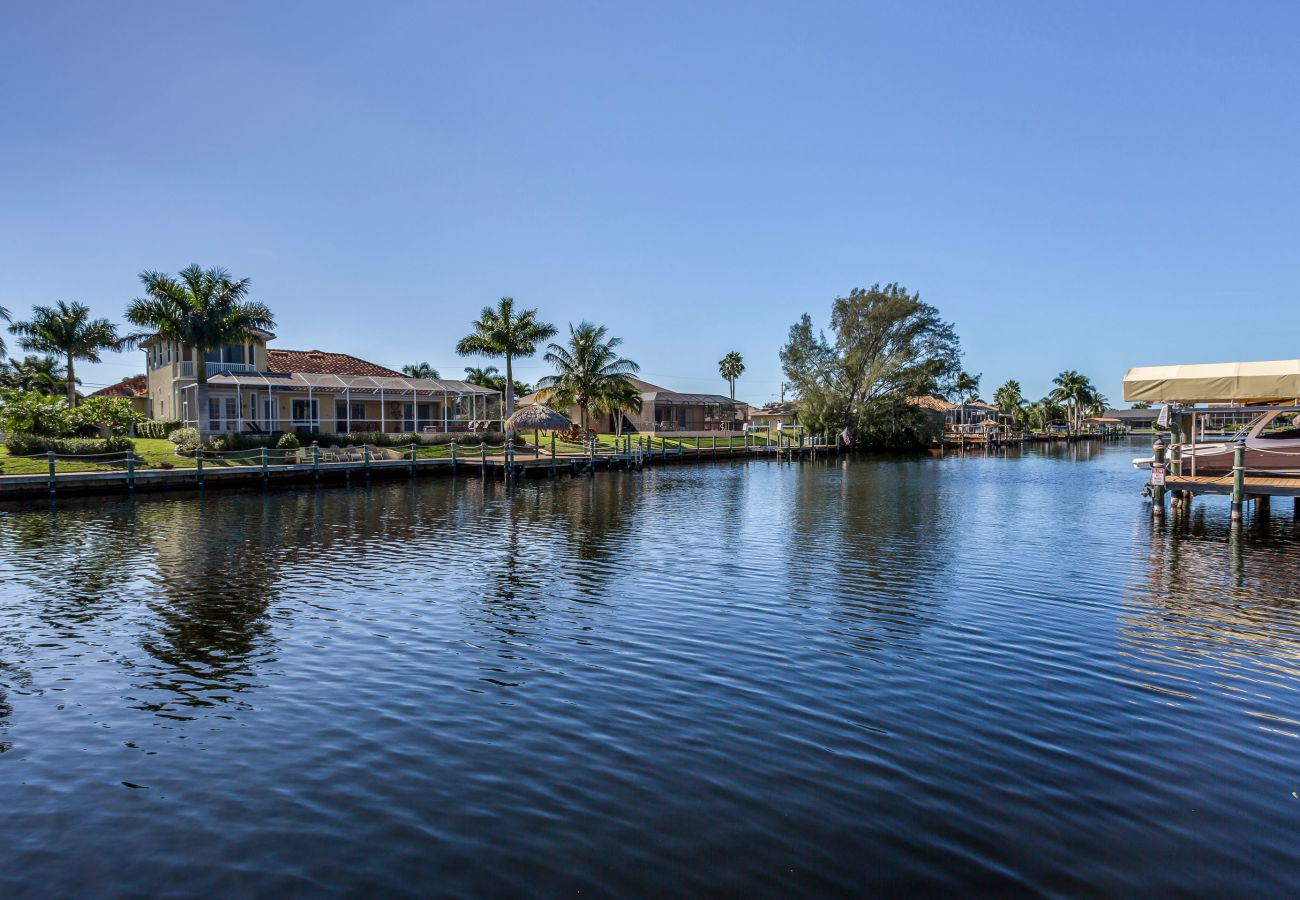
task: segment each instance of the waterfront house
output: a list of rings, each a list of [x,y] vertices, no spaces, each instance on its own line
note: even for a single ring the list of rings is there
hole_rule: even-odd
[[[650,433],[672,433],[680,435],[699,435],[742,430],[747,404],[722,395],[677,392],[639,379],[628,378],[640,394],[641,408],[638,412],[621,413],[621,423],[615,415],[589,412],[587,426],[597,432]],[[543,390],[519,398],[519,405],[546,404],[550,392]],[[561,411],[576,424],[580,421],[580,412],[576,406]]]
[[[750,408],[749,419],[750,425],[756,430],[776,432],[780,426],[794,424],[797,420],[797,409],[794,403],[772,403],[762,408]]]
[[[206,409],[198,410],[193,359],[175,342],[152,337],[141,344],[147,354],[148,415],[157,420],[177,419],[212,433],[333,432],[437,433],[501,427],[501,396],[498,391],[454,380],[411,378],[389,368],[344,353],[276,349],[265,346],[276,336],[259,330],[242,343],[228,345],[207,354],[208,395]]]
[[[149,416],[148,377],[142,374],[130,377],[118,383],[93,392],[90,397],[124,398],[130,401],[131,409],[143,416]]]

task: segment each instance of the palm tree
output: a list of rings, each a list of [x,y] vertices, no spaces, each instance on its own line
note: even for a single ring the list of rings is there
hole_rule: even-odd
[[[719,371],[722,377],[729,382],[730,390],[730,400],[735,401],[735,381],[746,371],[742,356],[737,351],[730,351],[719,362]]]
[[[9,330],[20,337],[19,344],[23,349],[40,353],[59,354],[66,360],[67,400],[69,408],[76,407],[76,380],[74,365],[76,360],[97,363],[101,362],[100,352],[107,350],[119,351],[125,346],[114,325],[106,319],[91,319],[89,308],[82,304],[59,301],[52,307],[34,306],[31,321],[13,323]]]
[[[1036,425],[1038,430],[1046,431],[1056,417],[1059,410],[1052,397],[1048,396],[1030,405],[1027,410],[1027,417],[1031,425]]]
[[[6,364],[0,364],[0,386],[26,392],[33,392],[48,396],[65,393],[67,383],[66,372],[61,362],[55,356],[28,356],[22,360],[11,360]],[[78,378],[73,384],[81,383]]]
[[[622,431],[623,413],[640,413],[643,407],[641,392],[631,381],[624,378],[612,385],[610,390],[596,400],[593,405],[593,410],[600,414],[612,414],[615,420],[615,433],[621,437]]]
[[[515,358],[528,358],[536,353],[538,344],[557,334],[555,327],[538,319],[536,309],[528,309],[515,313],[513,297],[501,297],[496,307],[484,307],[478,320],[472,323],[473,331],[457,343],[456,352],[463,356],[477,355],[492,358],[502,357],[505,361],[505,418],[509,418],[514,412],[514,384],[512,363]]]
[[[3,321],[7,323],[11,321],[9,311],[1,305],[0,308],[0,321]],[[7,348],[2,336],[0,338],[0,358],[3,358],[6,354]]]
[[[469,384],[501,390],[503,380],[496,366],[487,366],[482,368],[474,367],[465,367],[466,376],[465,381]]]
[[[413,378],[422,379],[429,379],[436,380],[440,378],[439,371],[426,362],[417,363],[404,365],[401,370],[403,374]]]
[[[208,417],[201,412],[207,408],[207,376],[206,354],[227,344],[245,341],[258,331],[270,330],[275,324],[273,314],[265,304],[245,299],[251,283],[247,278],[232,280],[228,271],[220,268],[204,269],[193,263],[173,277],[165,273],[146,271],[139,275],[147,296],[131,300],[125,316],[133,325],[149,330],[128,336],[127,341],[136,344],[152,336],[181,344],[183,352],[192,354],[197,385],[195,418],[201,435],[206,433]]]
[[[960,406],[960,422],[964,424],[965,407],[968,395],[978,392],[980,375],[972,375],[962,370],[957,376],[953,384],[953,392],[958,395]]]
[[[1015,380],[1009,380],[995,391],[993,397],[994,404],[1001,411],[1010,415],[1013,419],[1014,424],[1018,425],[1020,417],[1023,411],[1024,400],[1019,382]]]
[[[589,410],[608,411],[626,409],[631,402],[632,386],[628,379],[639,371],[639,365],[627,358],[619,357],[616,351],[623,341],[620,337],[607,338],[607,328],[583,321],[577,326],[570,325],[570,336],[567,346],[551,343],[543,359],[555,367],[557,374],[543,377],[538,383],[538,389],[549,391],[555,404],[564,407],[578,405],[581,425],[585,429]],[[637,391],[635,409],[640,409],[640,395]]]
[[[1078,414],[1081,404],[1091,389],[1091,383],[1086,377],[1074,370],[1066,370],[1059,374],[1052,382],[1057,386],[1051,394],[1052,399],[1066,407],[1068,422],[1071,430],[1075,430],[1078,423]]]

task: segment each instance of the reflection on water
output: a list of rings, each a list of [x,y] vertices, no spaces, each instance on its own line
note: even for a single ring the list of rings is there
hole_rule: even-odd
[[[1125,446],[1084,443],[943,456],[691,466],[518,484],[433,479],[337,489],[78,502],[0,510],[0,834],[0,894],[159,893],[540,893],[970,891],[1121,894],[1137,884],[1162,893],[1278,892],[1300,869],[1293,833],[1300,810],[1300,536],[1290,506],[1231,530],[1225,502],[1199,500],[1191,517],[1152,524]]]

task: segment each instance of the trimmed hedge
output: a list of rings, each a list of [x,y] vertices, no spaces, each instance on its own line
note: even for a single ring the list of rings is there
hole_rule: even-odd
[[[488,443],[502,443],[505,435],[499,431],[476,435],[462,432],[454,433],[416,434],[412,433],[398,434],[388,434],[380,432],[353,432],[336,434],[326,433],[309,433],[297,435],[302,445],[307,447],[314,441],[323,446],[336,445],[340,446],[368,444],[375,446],[392,447],[404,447],[414,443],[423,446],[438,446],[454,442],[477,445],[480,441]]]
[[[8,436],[5,442],[10,454],[14,456],[29,456],[47,453],[51,451],[60,456],[88,456],[98,454],[120,452],[134,449],[134,443],[128,438],[116,436],[105,439],[54,437],[26,434],[14,434]]]
[[[166,439],[174,431],[182,427],[181,420],[161,421],[149,420],[135,425],[136,437],[151,439]]]

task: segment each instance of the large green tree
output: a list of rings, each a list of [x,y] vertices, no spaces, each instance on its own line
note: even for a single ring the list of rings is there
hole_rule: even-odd
[[[38,393],[47,396],[65,394],[67,390],[67,378],[64,366],[56,357],[47,354],[42,356],[28,355],[23,360],[11,359],[5,364],[0,364],[0,387],[21,391]],[[78,378],[74,384],[81,382]]]
[[[59,301],[52,307],[34,306],[32,318],[27,321],[13,323],[9,330],[19,337],[19,346],[25,350],[58,355],[65,359],[67,401],[69,408],[75,408],[77,402],[75,364],[78,360],[93,363],[101,363],[101,353],[108,350],[115,351],[124,348],[124,340],[119,337],[116,327],[108,319],[92,319],[89,308],[80,303]]]
[[[607,328],[583,321],[576,326],[571,325],[568,344],[550,343],[543,358],[556,369],[556,374],[543,377],[538,383],[538,389],[548,391],[554,405],[561,407],[578,406],[580,415],[580,425],[585,428],[589,412],[636,411],[640,409],[640,396],[628,379],[639,371],[639,366],[632,360],[619,356],[617,349],[622,343],[622,338],[608,336]]]
[[[128,321],[144,331],[130,335],[127,340],[135,344],[152,337],[180,343],[183,353],[191,354],[196,381],[196,410],[191,411],[201,434],[206,434],[208,381],[206,354],[229,344],[246,341],[258,331],[272,329],[276,322],[267,305],[246,299],[251,283],[248,278],[232,279],[228,271],[221,268],[203,269],[195,264],[180,271],[176,277],[161,272],[145,271],[139,277],[145,289],[145,296],[132,300],[125,313]]]
[[[503,358],[505,362],[505,418],[509,418],[514,412],[515,386],[513,375],[513,361],[518,358],[529,358],[537,352],[537,346],[555,335],[557,330],[553,325],[540,321],[536,308],[516,311],[513,298],[501,297],[496,307],[484,307],[478,320],[472,323],[472,332],[457,343],[456,352],[463,356],[482,356],[490,358]]]
[[[730,390],[730,399],[734,402],[736,394],[735,386],[737,379],[746,371],[742,356],[737,351],[730,351],[719,362],[719,371],[721,376],[728,381]]]
[[[798,403],[800,422],[814,432],[848,429],[858,444],[888,446],[916,445],[929,440],[934,424],[921,409],[908,402],[910,398],[948,393],[960,366],[960,343],[952,326],[941,319],[938,310],[897,284],[853,289],[847,297],[838,297],[832,302],[831,323],[833,342],[814,330],[808,313],[790,328],[789,340],[780,353],[785,375]]]

